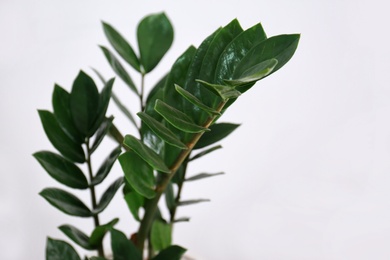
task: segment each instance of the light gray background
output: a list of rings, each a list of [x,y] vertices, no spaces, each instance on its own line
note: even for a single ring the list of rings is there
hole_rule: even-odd
[[[189,249],[188,256],[202,260],[263,259],[267,260],[390,259],[390,116],[388,5],[385,1],[332,1],[251,0],[231,1],[198,0],[194,1],[65,0],[0,0],[0,103],[1,133],[0,159],[1,171],[0,194],[0,260],[44,259],[45,236],[66,239],[56,227],[69,222],[88,232],[92,230],[92,220],[65,216],[37,195],[46,186],[60,186],[49,177],[31,155],[35,151],[52,148],[43,132],[36,109],[51,109],[51,94],[55,82],[69,90],[80,68],[91,74],[90,66],[97,68],[107,77],[114,76],[97,45],[107,45],[99,20],[110,22],[136,47],[135,35],[137,22],[146,14],[165,11],[175,27],[175,40],[172,48],[155,71],[146,79],[149,87],[169,68],[177,56],[191,44],[197,45],[216,28],[237,17],[245,29],[260,21],[269,36],[287,33],[302,33],[301,40],[295,56],[283,69],[261,82],[239,99],[221,120],[243,124],[222,143],[225,148],[191,165],[189,173],[225,171],[225,175],[185,185],[184,199],[210,198],[212,202],[180,208],[179,216],[191,216],[191,223],[178,224],[175,228],[175,242]],[[122,218],[117,227],[129,234],[137,225],[132,221],[119,192],[113,203],[102,215],[103,222],[117,216]],[[138,107],[128,89],[118,80],[114,90],[136,111]],[[116,121],[124,133],[131,133],[135,130],[119,115]],[[107,155],[107,150],[98,152],[95,162]],[[112,179],[122,174],[116,164]],[[88,203],[90,194],[79,192]],[[105,146],[110,150],[113,143],[106,139]],[[117,113],[116,107],[111,106],[109,112]]]

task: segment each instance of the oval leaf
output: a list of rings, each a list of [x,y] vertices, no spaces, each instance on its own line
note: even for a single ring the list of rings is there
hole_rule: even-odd
[[[193,149],[197,149],[202,148],[217,142],[228,136],[230,134],[239,126],[239,124],[223,123],[218,123],[210,126],[211,131],[204,134],[202,136]]]
[[[46,250],[46,260],[61,260],[65,259],[70,260],[81,260],[79,256],[73,247],[64,241],[52,239],[53,238],[48,237],[47,239]]]
[[[172,237],[172,232],[171,225],[168,224],[160,220],[155,220],[152,225],[151,230],[151,242],[154,250],[159,251],[163,250],[171,245]]]
[[[73,241],[77,244],[85,249],[89,250],[93,250],[97,248],[98,247],[94,247],[89,244],[89,238],[87,235],[77,228],[71,225],[63,225],[59,227],[60,230]]]
[[[180,260],[186,251],[186,249],[176,245],[173,245],[163,250],[156,256],[151,259],[154,260],[168,260],[166,259],[173,260]]]
[[[99,184],[106,178],[110,171],[113,165],[120,154],[121,152],[121,147],[119,146],[113,150],[100,167],[96,175],[91,182],[91,184],[95,186],[95,185]]]
[[[92,246],[98,247],[103,244],[102,243],[104,237],[107,232],[113,228],[113,226],[117,224],[119,220],[118,218],[113,219],[113,220],[106,224],[102,225],[99,226],[94,229],[89,239],[89,244]]]
[[[108,205],[116,193],[117,191],[122,185],[124,181],[124,179],[123,177],[119,177],[118,179],[111,184],[103,194],[97,206],[92,213],[97,214],[103,211]]]
[[[111,245],[114,259],[127,260],[142,260],[142,256],[138,249],[135,246],[126,236],[126,235],[119,231],[114,229],[110,230],[111,236]]]
[[[108,118],[106,118],[102,123],[98,129],[93,143],[91,147],[90,152],[91,154],[95,151],[102,141],[109,131],[110,128],[112,124],[112,122],[114,118],[112,117]]]

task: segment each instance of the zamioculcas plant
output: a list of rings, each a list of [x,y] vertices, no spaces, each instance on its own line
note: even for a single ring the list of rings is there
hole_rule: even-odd
[[[53,112],[40,110],[39,114],[45,131],[50,141],[60,154],[44,151],[34,153],[35,158],[54,179],[70,188],[91,190],[91,207],[86,206],[80,199],[68,192],[55,188],[46,188],[40,194],[51,204],[69,215],[94,218],[95,227],[90,236],[70,225],[63,225],[59,227],[62,232],[78,245],[88,250],[97,250],[99,256],[88,259],[109,259],[109,254],[105,254],[102,242],[106,233],[110,233],[113,259],[180,259],[186,250],[178,245],[172,245],[172,228],[175,222],[189,221],[189,217],[177,217],[177,207],[208,201],[207,199],[182,199],[183,183],[219,175],[223,173],[202,173],[187,177],[188,164],[222,147],[217,143],[237,128],[237,124],[218,122],[220,117],[240,95],[249,90],[256,82],[278,70],[288,62],[297,48],[299,35],[280,35],[268,38],[260,23],[244,31],[236,19],[218,29],[205,39],[198,48],[191,46],[175,61],[170,69],[152,89],[144,86],[145,78],[158,64],[170,47],[173,40],[173,28],[165,13],[148,15],[139,23],[137,31],[138,55],[126,39],[108,23],[103,23],[104,32],[115,53],[106,47],[100,47],[116,75],[128,86],[140,102],[140,110],[137,114],[138,120],[112,91],[113,79],[106,82],[102,75],[96,70],[105,87],[99,92],[93,80],[83,72],[78,75],[70,93],[56,85],[53,94]],[[113,227],[118,219],[103,224],[99,223],[99,213],[105,209],[122,184],[124,198],[132,215],[140,224],[133,234],[126,235]],[[135,127],[139,135],[122,135],[111,116],[105,116],[110,97]],[[66,242],[49,238],[47,242],[46,259],[80,259],[73,247]],[[107,133],[120,145],[113,150],[97,171],[93,171],[91,156]],[[98,200],[94,188],[105,179],[118,157],[124,176],[114,181]],[[123,61],[140,75],[140,86],[136,85],[125,67]],[[164,217],[159,208],[159,201],[164,196],[169,215]],[[88,180],[77,164],[86,164]]]

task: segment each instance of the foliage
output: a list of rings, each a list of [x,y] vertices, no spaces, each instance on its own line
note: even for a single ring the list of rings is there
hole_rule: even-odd
[[[222,174],[205,172],[187,178],[186,170],[189,163],[221,148],[217,143],[235,130],[239,125],[230,123],[219,123],[218,119],[240,95],[247,91],[258,81],[278,70],[288,62],[297,48],[299,35],[280,35],[268,38],[260,23],[244,31],[236,19],[216,30],[204,40],[198,48],[191,46],[174,62],[170,70],[145,96],[145,78],[159,63],[171,46],[174,36],[172,25],[164,12],[147,16],[139,24],[137,29],[138,55],[131,45],[113,26],[103,22],[104,33],[115,52],[104,46],[99,46],[113,71],[137,98],[141,108],[137,120],[112,90],[114,79],[106,81],[98,71],[94,70],[105,85],[100,93],[91,77],[81,71],[75,80],[70,93],[56,84],[53,93],[53,112],[39,110],[39,115],[46,135],[59,154],[47,151],[36,152],[34,156],[51,177],[69,188],[90,190],[92,207],[88,206],[73,194],[57,188],[46,188],[40,194],[52,205],[68,215],[94,218],[95,228],[89,236],[74,226],[64,224],[58,228],[72,241],[86,250],[98,250],[98,256],[90,259],[106,259],[102,240],[108,232],[111,237],[111,246],[114,259],[142,259],[146,243],[149,259],[180,259],[186,249],[172,244],[172,227],[176,222],[189,221],[189,217],[177,217],[177,207],[203,202],[209,199],[192,199],[182,200],[181,193],[185,182],[200,180]],[[117,191],[122,185],[124,198],[134,219],[139,222],[139,228],[130,238],[114,227],[118,219],[102,225],[99,220],[99,215],[109,204]],[[48,238],[46,259],[80,259],[73,247],[66,242]],[[113,121],[114,117],[105,115],[111,98],[140,134],[123,136]],[[107,157],[96,172],[92,171],[92,155],[108,133],[119,144]],[[112,183],[97,201],[95,187],[103,182],[118,158],[124,174]],[[166,220],[160,213],[158,201],[164,196],[169,216]],[[126,67],[132,68],[140,77],[140,85],[135,84]],[[83,164],[88,173],[83,172],[78,164]],[[142,207],[144,214],[139,215]]]

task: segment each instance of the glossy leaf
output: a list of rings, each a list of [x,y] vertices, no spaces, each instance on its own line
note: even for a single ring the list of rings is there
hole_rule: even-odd
[[[81,260],[79,256],[73,247],[69,244],[61,240],[56,240],[49,237],[47,238],[46,249],[46,260],[65,260],[63,259],[70,260]]]
[[[33,157],[34,156],[45,170],[46,170],[49,175],[59,182],[69,187],[79,189],[87,189],[89,186],[88,182],[85,176],[81,170],[73,163],[59,155],[48,151],[42,151],[40,152],[34,153]]]
[[[63,225],[58,228],[62,231],[62,232],[74,242],[85,249],[90,250],[96,249],[96,247],[90,245],[89,242],[89,238],[87,235],[77,228],[71,225]]]
[[[202,148],[215,143],[221,140],[226,137],[234,131],[239,125],[240,124],[224,123],[217,123],[210,126],[210,131],[203,134],[200,140],[196,144],[194,149],[197,149]]]
[[[133,150],[126,152],[119,157],[119,161],[120,163],[126,179],[133,189],[142,195],[147,198],[153,198],[155,195],[154,187],[155,185],[155,180],[153,172],[153,168],[152,168],[137,154]]]
[[[123,177],[119,177],[118,179],[111,184],[103,194],[97,206],[93,212],[95,214],[97,214],[103,211],[108,205],[109,204],[119,188],[121,187],[124,181],[124,179]]]
[[[119,219],[117,218],[114,219],[106,224],[95,227],[90,237],[88,242],[91,246],[98,247],[102,244],[103,239],[106,233],[109,231],[118,223]]]
[[[139,210],[144,204],[144,200],[145,200],[143,196],[134,190],[128,191],[130,192],[125,193],[124,198],[130,211],[136,221],[141,221],[139,217]]]
[[[172,25],[164,13],[159,13],[145,17],[139,24],[137,30],[137,34],[138,44],[140,52],[140,60],[145,72],[147,73],[154,69],[171,46],[173,39],[174,34]]]
[[[157,100],[155,105],[155,109],[164,119],[177,128],[185,132],[192,133],[198,133],[200,132],[209,131],[209,129],[203,127],[196,124],[192,121],[192,119],[182,112],[168,105],[162,101],[161,100]]]
[[[171,211],[175,208],[176,205],[174,191],[172,182],[170,182],[167,186],[167,187],[165,191],[165,199],[168,210]]]
[[[202,80],[196,80],[204,86],[209,90],[220,97],[222,100],[226,101],[229,99],[236,98],[240,96],[241,94],[241,92],[237,91],[237,90],[230,86],[220,85],[216,84],[212,84],[208,82]]]
[[[135,246],[126,236],[126,235],[119,231],[114,229],[110,230],[111,236],[111,246],[113,254],[114,259],[117,260],[142,260],[142,256],[138,249]]]
[[[220,172],[216,173],[211,173],[213,174],[207,173],[201,173],[193,176],[184,180],[187,181],[185,182],[198,180],[211,177],[219,175],[224,174],[224,172]]]
[[[106,178],[110,171],[117,158],[118,158],[121,152],[121,147],[119,146],[117,147],[116,147],[104,161],[102,165],[100,167],[96,175],[91,182],[92,185],[96,185],[100,183]]]
[[[52,97],[52,103],[55,117],[63,130],[73,141],[80,144],[83,143],[85,137],[78,131],[74,124],[71,113],[70,108],[70,94],[66,90],[59,86],[55,85]]]
[[[176,205],[180,206],[184,206],[200,203],[204,202],[208,202],[211,200],[207,199],[193,199],[195,200],[190,200],[178,201],[180,202]]]
[[[105,47],[104,46],[100,46],[100,47],[104,54],[111,67],[114,71],[126,84],[132,91],[138,95],[139,95],[138,91],[130,75],[129,74],[122,65],[112,52]]]
[[[75,162],[82,163],[85,161],[85,157],[84,152],[80,144],[75,142],[67,136],[60,126],[54,115],[50,112],[45,110],[38,110],[39,115],[45,132],[48,138],[54,147],[63,155],[70,160]]]
[[[158,136],[167,143],[179,148],[183,149],[187,149],[187,146],[179,140],[173,132],[166,127],[166,126],[147,114],[143,112],[136,113],[147,126]]]
[[[124,37],[110,25],[106,23],[102,22],[103,26],[104,32],[108,40],[113,47],[123,59],[127,61],[134,69],[140,72],[140,62],[138,58],[130,44],[126,41]]]
[[[106,118],[102,123],[98,129],[96,133],[94,141],[91,147],[90,152],[91,154],[95,151],[102,141],[109,131],[110,128],[112,124],[112,122],[114,118],[112,117],[108,118]]]
[[[55,188],[47,188],[42,191],[39,194],[43,197],[52,205],[61,211],[69,215],[83,217],[88,217],[92,216],[92,213],[88,207],[74,195],[67,192],[63,190]]]
[[[128,147],[138,154],[140,158],[144,160],[154,169],[161,172],[170,173],[170,170],[165,164],[158,154],[157,154],[150,148],[141,142],[141,141],[134,137],[130,135],[126,135],[124,141],[124,145]]]
[[[220,145],[216,145],[218,146],[214,146],[203,151],[196,154],[190,158],[189,157],[189,161],[195,160],[202,157],[203,156],[204,156],[214,151],[222,148],[222,146]]]
[[[186,249],[176,245],[173,245],[163,250],[156,256],[151,259],[153,260],[180,260],[186,251]]]
[[[75,125],[79,132],[88,137],[92,136],[91,130],[95,122],[97,115],[99,107],[100,98],[98,90],[94,82],[91,77],[90,77],[82,71],[80,71],[73,84],[71,93],[70,94],[70,109],[73,120]]]
[[[152,225],[151,230],[151,236],[150,240],[152,244],[154,250],[159,251],[160,251],[166,248],[171,245],[172,238],[172,234],[171,225],[164,222],[160,220],[155,220]]]

